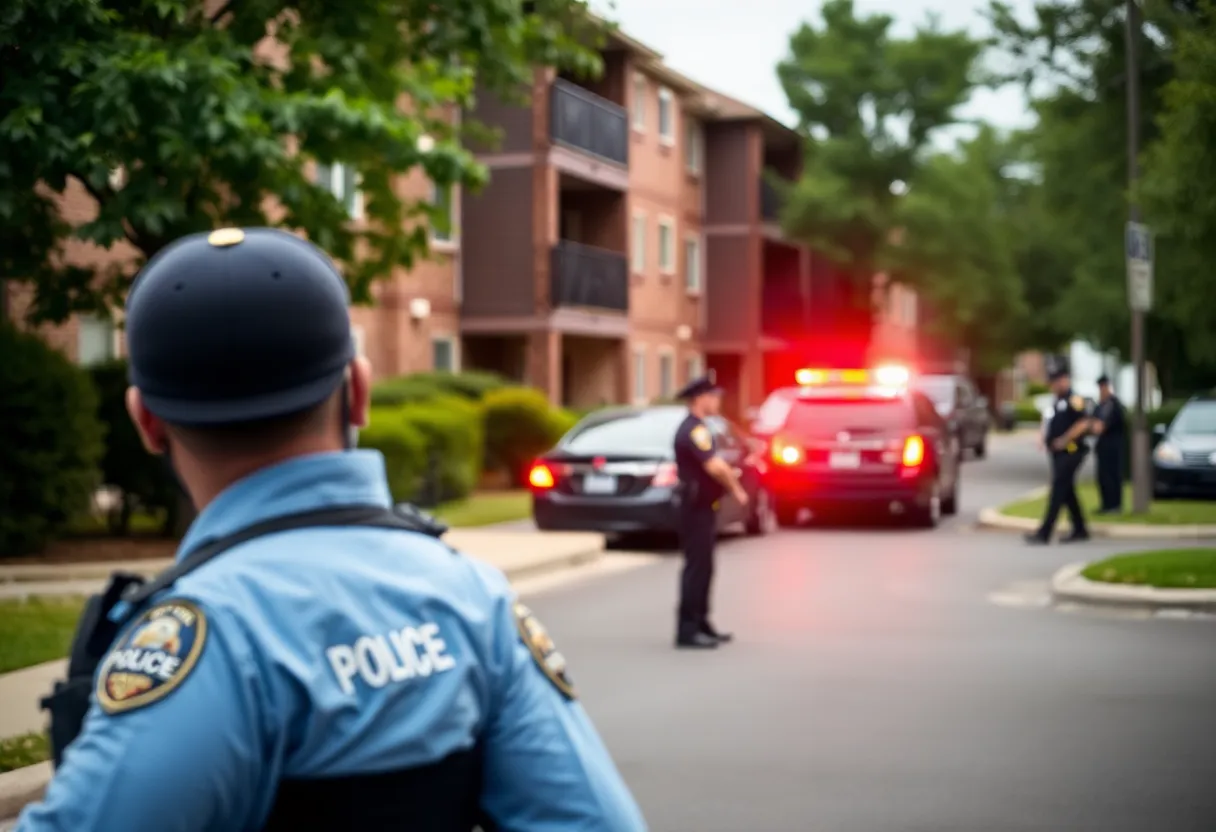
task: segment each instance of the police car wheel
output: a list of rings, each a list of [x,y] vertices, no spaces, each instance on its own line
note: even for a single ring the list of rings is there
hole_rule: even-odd
[[[986,455],[986,438],[985,436],[974,449],[975,458],[983,459]]]
[[[918,505],[913,506],[910,516],[910,520],[915,527],[929,529],[936,528],[940,521],[942,512],[942,502],[940,487],[940,482],[935,482],[932,493],[926,505],[922,506]]]
[[[957,514],[958,508],[958,485],[957,480],[951,491],[941,502],[941,514],[951,516]]]
[[[782,528],[792,528],[797,526],[799,522],[801,510],[799,506],[795,505],[785,505],[780,503],[776,503],[774,513],[777,525]]]

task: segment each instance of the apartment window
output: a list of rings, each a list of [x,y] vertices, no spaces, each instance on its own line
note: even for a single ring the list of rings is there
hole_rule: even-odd
[[[647,220],[645,213],[634,213],[632,222],[633,226],[632,231],[631,248],[632,272],[639,274],[644,274],[646,266],[646,242]]]
[[[702,357],[698,354],[687,357],[685,366],[686,372],[686,384],[704,375],[704,366]]]
[[[672,91],[666,88],[660,88],[658,96],[659,105],[658,120],[658,130],[660,138],[665,144],[674,144],[675,128],[674,129],[675,113],[674,97]]]
[[[78,315],[78,329],[77,360],[81,366],[90,366],[106,362],[115,358],[117,354],[117,333],[115,325],[110,319],[91,314]]]
[[[685,281],[686,291],[691,295],[700,294],[702,285],[702,271],[701,242],[698,235],[689,235],[685,240]]]
[[[343,204],[352,219],[360,219],[363,215],[363,196],[359,188],[360,178],[356,170],[350,165],[340,163],[332,165],[317,163],[316,183],[328,191]]]
[[[672,274],[676,273],[675,228],[675,221],[669,217],[660,218],[658,243],[659,249],[659,267],[662,274]]]
[[[689,173],[700,174],[702,166],[703,144],[703,133],[700,123],[692,120],[685,120],[685,152],[686,168]]]
[[[459,362],[455,338],[448,336],[432,338],[432,370],[442,372],[459,372]]]
[[[675,391],[674,366],[674,356],[669,352],[664,352],[660,353],[659,360],[659,394],[661,399],[671,399],[674,395]]]
[[[645,404],[648,400],[646,378],[646,354],[643,348],[635,348],[633,355],[633,397],[635,404]]]
[[[645,130],[646,102],[648,90],[646,77],[640,74],[635,74],[633,80],[632,109],[632,125],[635,130]]]
[[[431,203],[438,211],[439,219],[431,223],[431,241],[442,243],[451,243],[453,238],[452,193],[451,187],[443,187],[436,184],[432,185]]]

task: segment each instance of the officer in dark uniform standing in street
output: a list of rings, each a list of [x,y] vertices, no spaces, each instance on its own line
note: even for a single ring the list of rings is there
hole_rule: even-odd
[[[496,568],[454,552],[438,539],[445,529],[419,513],[393,504],[382,454],[355,447],[354,431],[369,419],[371,369],[354,348],[346,282],[318,247],[283,230],[230,228],[180,239],[151,259],[128,291],[126,319],[130,363],[127,409],[148,452],[167,458],[199,512],[180,545],[175,566],[147,584],[116,575],[108,592],[91,600],[69,664],[69,681],[47,699],[57,768],[42,801],[24,809],[18,832],[283,832],[297,830],[470,832],[473,828],[551,832],[645,832],[646,823],[583,708],[554,641]],[[76,672],[78,654],[92,654],[100,633],[96,672]],[[84,703],[83,724],[67,725],[76,699]]]
[[[711,649],[731,640],[731,635],[715,630],[709,619],[710,593],[714,567],[714,551],[717,534],[717,512],[720,498],[729,492],[743,505],[747,505],[748,497],[729,464],[716,454],[714,439],[704,420],[719,413],[722,392],[716,385],[711,371],[707,376],[694,380],[678,393],[679,398],[687,401],[689,413],[676,432],[674,446],[681,491],[679,526],[684,563],[681,580],[676,643],[678,647]]]
[[[1075,487],[1075,479],[1088,450],[1083,440],[1090,430],[1092,421],[1084,400],[1072,391],[1070,375],[1066,366],[1061,365],[1051,372],[1050,382],[1056,397],[1051,418],[1046,429],[1045,442],[1051,463],[1051,478],[1049,499],[1045,516],[1039,530],[1026,536],[1027,543],[1041,545],[1050,542],[1061,508],[1067,508],[1073,530],[1069,536],[1061,538],[1061,542],[1075,542],[1087,540],[1089,536]]]
[[[1114,395],[1109,377],[1104,375],[1098,379],[1099,401],[1095,411],[1093,431],[1097,436],[1095,451],[1097,471],[1097,481],[1101,499],[1101,508],[1098,514],[1119,514],[1122,510],[1124,469],[1123,462],[1126,433],[1125,411],[1119,399]]]

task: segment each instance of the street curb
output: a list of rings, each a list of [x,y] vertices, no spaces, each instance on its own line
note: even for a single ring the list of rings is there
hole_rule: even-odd
[[[50,762],[44,762],[35,765],[0,774],[0,821],[15,818],[25,806],[41,799],[52,776],[52,766]]]
[[[1159,525],[1091,522],[1087,524],[1091,536],[1102,538],[1136,540],[1199,540],[1216,538],[1216,525]],[[1017,517],[1003,514],[998,508],[990,507],[980,510],[978,525],[983,528],[1006,531],[1033,532],[1039,528],[1040,521],[1034,519]],[[1041,488],[1017,498],[1014,502],[1036,499],[1044,495],[1047,489]],[[1066,528],[1070,526],[1065,514],[1061,519],[1061,525]]]
[[[41,799],[53,773],[50,762],[46,762],[0,774],[0,821],[5,821],[17,815],[25,805]],[[595,541],[589,540],[586,546],[558,557],[504,571],[507,578],[513,582],[537,577],[591,563],[602,557],[605,549],[605,538],[601,535],[585,535]],[[98,577],[108,577],[110,569],[98,573]],[[154,574],[158,570],[152,569],[148,574]]]
[[[1112,606],[1216,612],[1216,590],[1200,589],[1160,589],[1152,587],[1095,582],[1084,577],[1082,572],[1090,563],[1074,563],[1060,569],[1052,576],[1051,589],[1054,600],[1104,607]]]

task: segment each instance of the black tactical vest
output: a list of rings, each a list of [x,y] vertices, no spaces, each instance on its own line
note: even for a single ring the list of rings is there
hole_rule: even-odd
[[[358,830],[362,832],[409,829],[418,832],[468,832],[479,827],[486,832],[493,832],[494,825],[480,815],[481,755],[475,747],[426,766],[391,772],[330,778],[282,781],[263,832],[302,832],[306,830]],[[116,637],[149,600],[187,574],[235,546],[256,538],[289,530],[313,527],[356,526],[398,529],[440,538],[448,528],[410,505],[400,505],[391,509],[377,506],[331,507],[270,519],[206,543],[148,582],[136,575],[116,572],[103,592],[88,599],[77,627],[69,656],[67,680],[56,682],[52,693],[40,702],[50,715],[50,742],[55,766],[61,766],[65,749],[79,734],[89,707],[96,672]],[[110,612],[121,601],[129,605],[119,620],[110,620]]]

